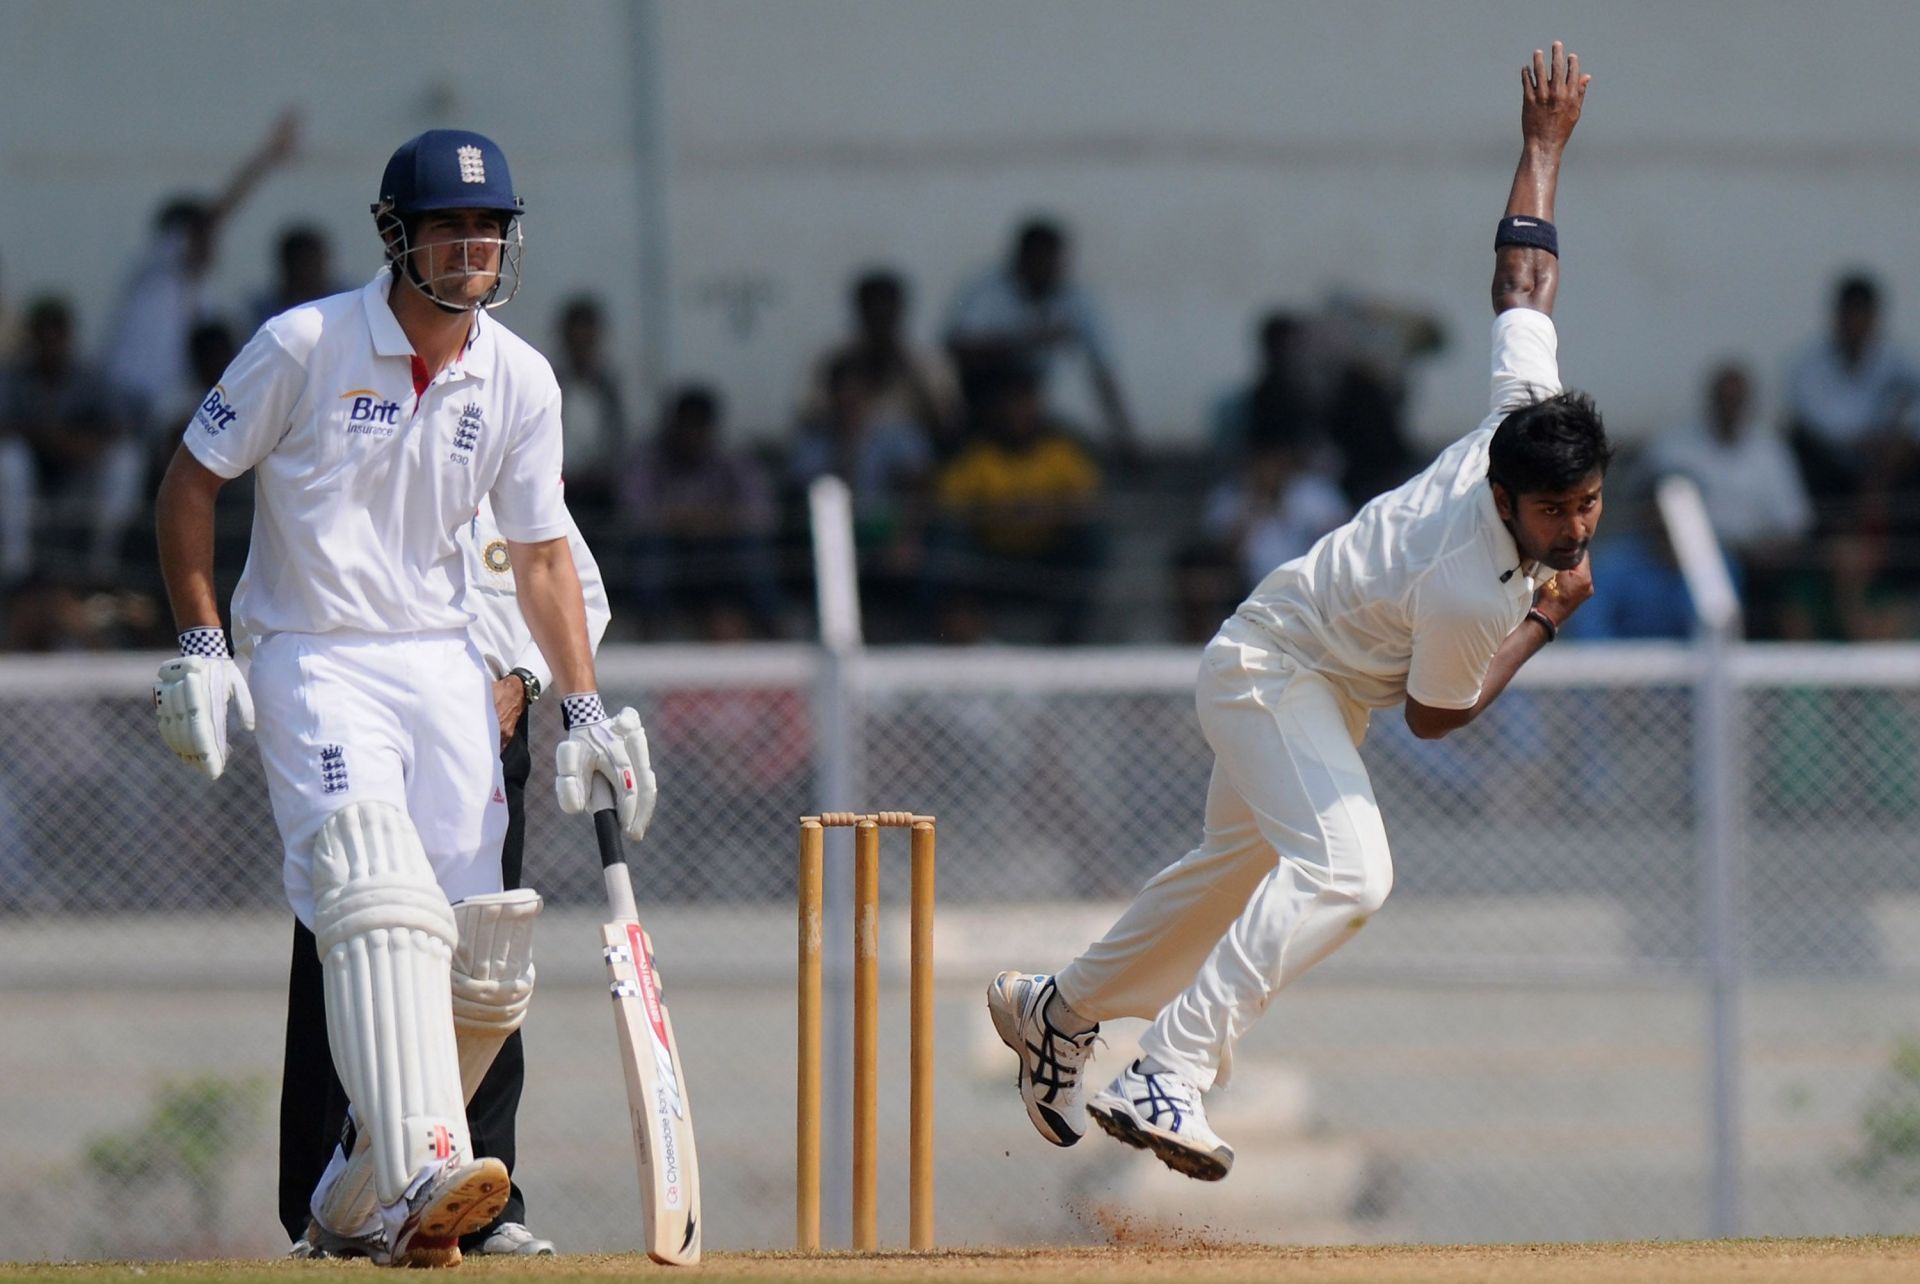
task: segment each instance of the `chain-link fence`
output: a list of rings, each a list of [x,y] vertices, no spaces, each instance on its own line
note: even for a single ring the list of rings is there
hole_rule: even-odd
[[[1396,892],[1366,934],[1275,1005],[1246,1042],[1211,1110],[1240,1159],[1218,1187],[1184,1181],[1097,1135],[1063,1153],[1034,1137],[1012,1089],[1013,1063],[983,1018],[981,988],[999,967],[1055,968],[1101,930],[1140,881],[1195,842],[1209,761],[1190,703],[1195,653],[1152,651],[871,653],[842,665],[836,689],[809,648],[630,649],[603,656],[603,687],[645,715],[660,775],[661,808],[635,863],[644,920],[656,937],[698,1116],[710,1247],[782,1246],[792,1231],[794,818],[819,805],[911,808],[940,816],[938,1202],[942,1243],[1056,1242],[1173,1231],[1292,1240],[1508,1240],[1916,1230],[1920,1175],[1920,650],[1735,648],[1711,664],[1685,646],[1562,646],[1531,663],[1491,716],[1441,743],[1414,742],[1393,713],[1377,717],[1365,750],[1395,849]],[[271,1253],[284,1244],[273,1213],[273,1131],[288,935],[274,831],[250,742],[217,785],[197,780],[161,750],[145,697],[151,659],[0,663],[0,1196],[0,1258]],[[589,826],[554,809],[545,766],[556,729],[542,710],[529,801],[528,880],[546,894],[518,1167],[536,1229],[575,1251],[636,1245],[636,1190],[596,944],[602,897]],[[905,1242],[905,921],[888,920],[882,1069],[883,1242]],[[1704,677],[1732,693],[1731,736],[1700,735]],[[1736,908],[1734,950],[1715,956],[1711,907],[1725,894]],[[1139,1031],[1116,1022],[1092,1073],[1109,1072]],[[1733,790],[1730,830],[1700,805],[1715,787]],[[889,854],[887,900],[904,915],[905,869]],[[819,798],[820,779],[865,780],[857,798]],[[1714,845],[1734,853],[1732,886],[1715,882]],[[842,712],[857,733],[841,746],[820,741]],[[830,1153],[846,1114],[829,1104]]]

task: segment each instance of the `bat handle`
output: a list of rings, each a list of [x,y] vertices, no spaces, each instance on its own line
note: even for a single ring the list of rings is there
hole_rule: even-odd
[[[623,837],[611,785],[596,772],[592,778],[589,794],[589,809],[593,815],[603,868],[607,868],[625,861]]]
[[[637,910],[624,851],[623,835],[610,784],[596,773],[591,785],[589,797],[603,869],[603,876],[613,917],[619,921],[637,921]]]

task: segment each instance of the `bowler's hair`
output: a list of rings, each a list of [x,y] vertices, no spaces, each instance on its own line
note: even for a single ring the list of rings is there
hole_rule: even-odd
[[[1488,478],[1504,487],[1510,496],[1567,491],[1596,470],[1604,475],[1614,455],[1595,403],[1588,394],[1569,390],[1545,397],[1510,412],[1496,428],[1489,449]]]

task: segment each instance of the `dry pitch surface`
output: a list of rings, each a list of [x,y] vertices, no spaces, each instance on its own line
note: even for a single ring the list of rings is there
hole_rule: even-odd
[[[473,1259],[451,1279],[551,1282],[629,1277],[682,1278],[714,1284],[724,1281],[959,1281],[965,1284],[1017,1284],[1234,1281],[1289,1284],[1524,1284],[1804,1284],[1809,1280],[1869,1284],[1920,1281],[1920,1237],[1576,1245],[1337,1248],[1274,1248],[1192,1242],[1079,1249],[989,1250],[855,1257],[842,1255],[716,1254],[692,1271],[657,1267],[638,1255],[562,1257],[534,1263]],[[0,1281],[76,1284],[95,1281],[214,1281],[218,1284],[288,1284],[351,1276],[369,1281],[378,1271],[366,1263],[214,1262],[0,1266]]]

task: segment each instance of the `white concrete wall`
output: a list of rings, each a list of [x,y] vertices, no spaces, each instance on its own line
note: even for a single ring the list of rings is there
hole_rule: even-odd
[[[314,216],[335,232],[356,270],[375,262],[362,205],[392,144],[422,127],[459,121],[497,135],[531,204],[528,290],[506,319],[542,343],[558,296],[591,284],[619,310],[622,350],[639,352],[642,235],[668,253],[667,335],[651,336],[677,372],[709,375],[730,391],[746,431],[778,427],[809,355],[839,327],[845,275],[866,261],[892,260],[917,278],[924,332],[955,283],[1001,252],[1008,227],[1029,209],[1056,210],[1079,230],[1082,267],[1110,310],[1127,385],[1149,434],[1191,433],[1210,394],[1244,367],[1248,319],[1271,301],[1309,303],[1342,284],[1430,306],[1448,318],[1455,341],[1419,383],[1421,431],[1438,440],[1478,417],[1491,234],[1516,151],[1517,65],[1530,47],[1565,35],[1597,79],[1562,191],[1564,367],[1630,436],[1691,411],[1701,363],[1726,352],[1751,356],[1766,374],[1821,321],[1829,278],[1854,262],[1880,268],[1893,288],[1894,327],[1916,337],[1920,90],[1907,67],[1920,41],[1920,8],[1892,0],[1831,4],[1463,0],[1446,4],[964,0],[664,0],[657,8],[665,225],[640,228],[638,37],[648,11],[607,0],[566,3],[103,3],[98,0],[0,1],[0,180],[7,210],[0,288],[13,302],[42,287],[72,290],[95,322],[155,200],[180,186],[212,186],[283,102],[306,107],[313,144],[301,167],[274,180],[234,228],[219,285],[230,297],[262,278],[273,232],[288,217]],[[743,330],[723,303],[744,294],[762,301]]]

